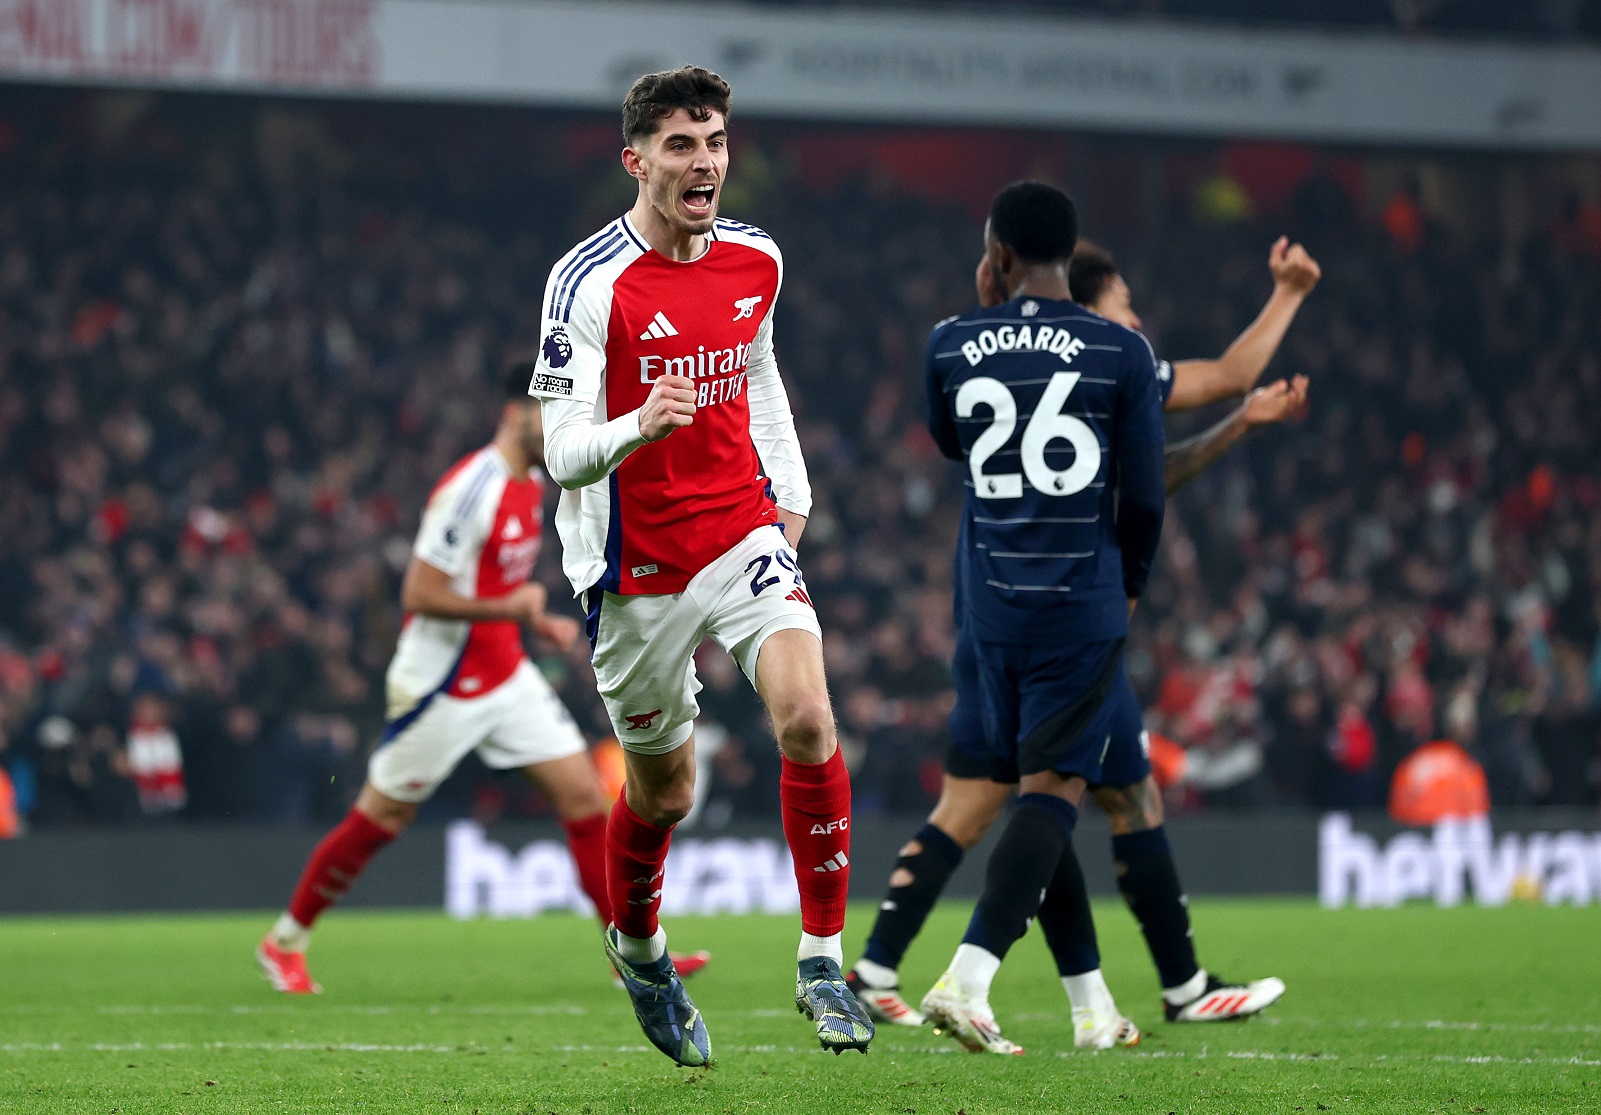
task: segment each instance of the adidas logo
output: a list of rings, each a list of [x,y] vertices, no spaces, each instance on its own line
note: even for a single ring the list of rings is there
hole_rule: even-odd
[[[639,337],[640,341],[676,336],[679,332],[665,316],[662,312],[658,311],[649,326]]]
[[[849,861],[844,851],[840,851],[821,865],[814,867],[813,871],[818,873],[835,872],[849,866]]]
[[[507,520],[501,536],[503,540],[514,540],[521,537],[523,533],[523,529],[519,520],[514,517]]]

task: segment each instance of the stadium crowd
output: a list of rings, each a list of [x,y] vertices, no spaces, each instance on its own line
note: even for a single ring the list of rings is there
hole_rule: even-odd
[[[383,725],[382,675],[399,625],[398,586],[420,509],[435,478],[491,432],[499,372],[537,342],[540,293],[553,254],[627,206],[631,183],[614,167],[616,141],[587,117],[527,118],[499,109],[303,106],[290,113],[227,100],[12,90],[0,97],[0,754],[27,823],[36,827],[181,818],[330,822],[344,813]],[[1212,179],[1163,200],[1161,227],[1108,229],[1159,355],[1215,355],[1267,296],[1266,245],[1285,230],[1318,254],[1325,274],[1268,375],[1313,375],[1311,419],[1256,435],[1172,502],[1153,590],[1138,615],[1128,663],[1154,728],[1187,750],[1170,772],[1174,808],[1381,806],[1394,765],[1425,740],[1455,738],[1484,763],[1497,805],[1596,804],[1601,783],[1601,441],[1601,210],[1574,199],[1514,243],[1438,222],[1415,189],[1365,207],[1335,178],[1314,171],[1282,204],[1217,204],[1250,191]],[[950,696],[950,564],[961,485],[922,428],[921,345],[934,321],[968,306],[979,235],[970,207],[909,190],[872,168],[824,183],[783,155],[797,128],[745,124],[724,209],[766,227],[788,251],[777,338],[817,496],[803,551],[861,811],[923,811],[937,790]],[[699,823],[772,814],[778,759],[753,696],[726,655],[702,654],[710,793]],[[428,806],[424,816],[527,814],[541,808],[520,786],[469,763]],[[584,654],[538,649],[539,661],[594,739],[605,730]],[[539,571],[561,587],[552,530]]]

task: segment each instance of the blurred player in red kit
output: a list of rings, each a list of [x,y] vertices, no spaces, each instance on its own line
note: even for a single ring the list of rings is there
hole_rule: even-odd
[[[290,993],[317,992],[304,961],[312,926],[323,911],[345,893],[375,853],[411,825],[419,807],[472,749],[493,769],[519,769],[548,799],[564,825],[583,889],[605,923],[610,920],[604,861],[607,798],[583,737],[565,706],[528,659],[522,639],[525,630],[563,650],[580,635],[577,620],[547,612],[545,586],[530,581],[542,543],[543,437],[541,409],[526,393],[530,367],[525,363],[506,374],[499,425],[491,443],[458,461],[435,486],[424,512],[401,593],[406,620],[387,674],[387,728],[354,808],[312,853],[287,908],[258,947],[258,962],[277,990]],[[682,970],[697,971],[707,958],[700,954],[679,959]]]

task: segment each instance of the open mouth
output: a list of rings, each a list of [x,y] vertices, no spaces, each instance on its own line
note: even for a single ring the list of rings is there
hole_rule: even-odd
[[[682,195],[683,204],[686,210],[695,216],[709,216],[713,211],[715,191],[715,186],[711,182],[688,188]]]

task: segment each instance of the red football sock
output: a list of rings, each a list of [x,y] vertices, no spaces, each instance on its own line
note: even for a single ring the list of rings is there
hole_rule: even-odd
[[[831,936],[843,930],[849,878],[849,829],[851,794],[849,775],[839,750],[823,764],[805,765],[782,759],[780,790],[783,826],[793,860],[799,890],[803,931],[816,936]]]
[[[343,821],[329,833],[314,850],[294,891],[287,911],[302,926],[310,927],[323,910],[342,897],[376,852],[396,836],[353,807]]]
[[[611,921],[606,864],[606,835],[608,824],[607,813],[601,812],[580,819],[562,821],[569,847],[574,860],[581,888],[595,906],[600,920],[603,926]]]
[[[616,802],[609,816],[606,833],[606,864],[612,920],[620,932],[630,937],[645,939],[653,937],[658,929],[658,913],[661,902],[663,869],[670,844],[672,827],[660,828],[643,820],[628,806],[625,795]]]

